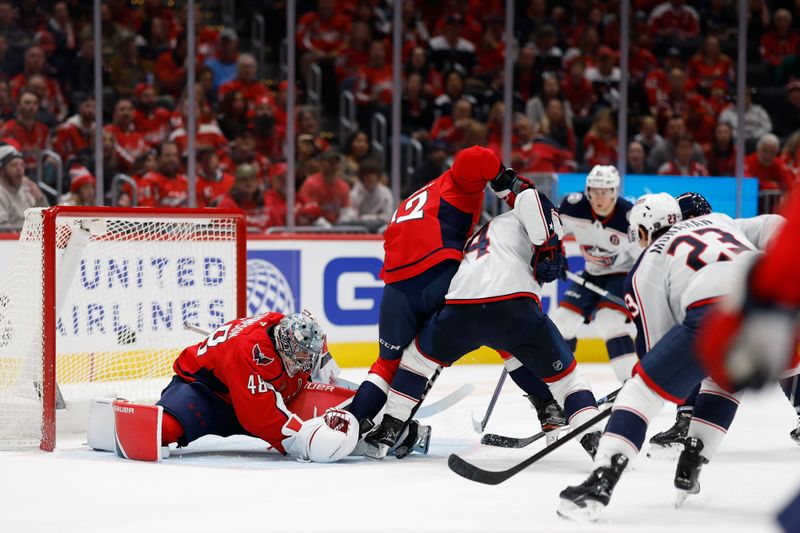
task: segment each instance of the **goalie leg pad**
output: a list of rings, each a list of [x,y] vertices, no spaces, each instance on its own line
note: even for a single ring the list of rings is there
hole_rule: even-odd
[[[690,424],[687,436],[699,438],[704,445],[700,455],[709,460],[713,457],[732,422],[737,411],[742,393],[731,394],[720,387],[710,378],[706,378],[702,383]]]
[[[87,441],[90,447],[98,451],[102,451],[115,452],[114,424],[114,412],[112,403],[116,400],[113,398],[94,398],[90,400],[87,434]]]
[[[163,407],[154,405],[144,405],[131,403],[123,400],[116,400],[112,403],[114,412],[115,426],[115,450],[118,456],[129,459],[145,461],[160,461],[162,457],[161,452],[161,442]]]
[[[301,419],[306,420],[316,417],[320,415],[330,408],[344,408],[350,403],[353,398],[355,391],[333,385],[313,382],[307,382],[304,387],[287,405],[291,412],[295,414]]]
[[[596,459],[596,465],[609,465],[612,457],[619,453],[625,455],[630,461],[636,456],[642,447],[649,422],[662,409],[664,402],[663,398],[648,387],[640,375],[636,375],[625,383],[614,402],[611,416],[599,444]]]

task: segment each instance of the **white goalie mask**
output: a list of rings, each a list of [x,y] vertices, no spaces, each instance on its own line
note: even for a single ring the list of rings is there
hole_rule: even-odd
[[[613,165],[595,165],[591,170],[587,176],[585,186],[585,193],[588,198],[590,189],[613,189],[614,197],[618,194],[620,183],[620,176],[618,171]]]
[[[675,198],[665,192],[656,194],[646,194],[639,198],[632,208],[629,215],[629,228],[631,242],[638,242],[638,228],[642,228],[646,234],[648,243],[652,242],[653,234],[662,229],[667,228],[681,221],[682,217],[680,206]]]
[[[303,313],[291,313],[286,315],[275,328],[275,338],[276,348],[282,359],[288,375],[292,376],[299,372],[309,373],[317,363],[322,351],[325,337],[321,327],[310,314],[304,311]]]

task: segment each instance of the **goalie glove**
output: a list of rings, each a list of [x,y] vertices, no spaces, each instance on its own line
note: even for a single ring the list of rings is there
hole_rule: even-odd
[[[533,182],[528,179],[518,175],[512,168],[506,168],[501,166],[501,170],[495,178],[490,181],[490,185],[492,189],[499,198],[505,201],[509,208],[513,208],[517,196],[523,191],[529,189],[535,189]]]
[[[549,239],[541,245],[537,246],[532,257],[531,262],[534,278],[540,285],[551,282],[560,277],[566,277],[566,257],[564,251],[563,244],[557,234],[552,234]]]

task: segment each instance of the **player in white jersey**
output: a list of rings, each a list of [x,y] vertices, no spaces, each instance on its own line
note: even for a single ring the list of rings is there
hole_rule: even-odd
[[[630,202],[618,196],[620,177],[616,168],[610,165],[595,165],[587,176],[584,193],[572,193],[564,199],[559,209],[559,214],[566,234],[573,234],[585,261],[584,278],[619,298],[623,298],[625,278],[641,249],[628,239],[628,214],[632,206]],[[631,336],[630,315],[628,310],[576,283],[572,283],[568,288],[557,310],[550,316],[573,351],[577,343],[576,334],[580,325],[591,320],[605,342],[612,367],[619,380],[623,381],[630,377],[632,369],[637,360],[633,340]]]
[[[557,212],[547,198],[531,188],[519,194],[512,210],[496,217],[483,226],[467,243],[462,261],[445,298],[445,306],[428,319],[412,343],[404,349],[399,369],[390,386],[384,419],[374,433],[367,436],[367,440],[382,446],[388,446],[421,397],[427,383],[440,366],[449,366],[464,355],[482,346],[509,352],[523,365],[546,383],[572,424],[582,424],[598,411],[588,382],[577,369],[574,357],[553,323],[542,311],[540,303],[541,284],[555,280],[563,269],[564,259],[561,243],[562,229]],[[593,456],[599,431],[589,431],[582,435],[581,444]]]
[[[585,482],[562,490],[559,514],[564,517],[596,520],[609,501],[614,488],[627,464],[638,452],[642,446],[649,421],[661,410],[665,401],[680,403],[706,375],[695,354],[694,341],[701,321],[713,303],[719,301],[745,272],[778,225],[775,219],[763,217],[735,221],[724,214],[712,214],[684,221],[677,201],[668,194],[644,195],[634,206],[630,216],[631,232],[644,250],[626,280],[625,300],[637,325],[636,351],[643,357],[634,369],[634,377],[626,382],[616,399],[609,422],[600,441],[595,460],[596,468]]]

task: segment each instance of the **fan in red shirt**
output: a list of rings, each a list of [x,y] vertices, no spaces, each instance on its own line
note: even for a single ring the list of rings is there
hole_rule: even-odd
[[[144,174],[138,182],[138,202],[140,206],[149,207],[188,207],[188,181],[184,175],[179,173],[181,162],[178,146],[174,142],[166,141],[158,148],[158,169]]]
[[[735,78],[733,63],[727,55],[721,53],[719,39],[715,36],[707,36],[704,41],[700,51],[690,59],[687,65],[687,74],[692,88],[699,88],[704,95],[709,95],[714,82],[723,82],[729,87]]]
[[[49,129],[43,122],[36,120],[36,115],[39,109],[39,100],[36,94],[23,90],[19,99],[15,118],[6,122],[0,129],[0,137],[7,137],[15,140],[21,152],[33,152],[49,148],[50,144],[50,138]],[[26,166],[30,168],[35,167],[35,160],[32,154],[25,159]]]
[[[601,109],[596,113],[591,127],[583,139],[584,156],[586,164],[591,166],[598,165],[612,165],[616,163],[617,159],[618,144],[615,125],[611,111],[607,109]]]
[[[287,186],[287,165],[283,163],[276,163],[270,170],[270,187],[264,195],[264,204],[267,217],[266,227],[279,226],[287,226],[287,200],[286,196]],[[322,210],[317,202],[305,196],[301,191],[295,194],[295,205],[294,212],[296,225],[302,226],[311,224],[323,215]]]
[[[223,171],[219,166],[219,158],[214,149],[210,147],[201,147],[197,152],[197,178],[196,187],[197,207],[204,207],[214,205],[220,201],[224,196],[228,194],[234,182],[234,177],[230,174]]]
[[[674,43],[686,38],[695,37],[699,35],[700,28],[698,15],[694,8],[685,5],[685,0],[670,0],[656,6],[650,14],[648,23],[651,31],[658,37],[668,39]]]
[[[185,66],[185,62],[187,53],[187,38],[184,32],[178,38],[174,49],[163,52],[157,59],[154,68],[155,76],[159,89],[159,93],[165,93],[177,99],[183,90],[186,83],[187,70]]]
[[[348,35],[350,31],[350,21],[347,16],[336,12],[334,8],[334,0],[319,0],[317,10],[305,14],[298,20],[297,29],[297,46],[301,51],[311,53],[314,59],[324,59],[333,60],[346,47]]]
[[[164,408],[161,441],[163,446],[175,442],[184,447],[201,436],[212,434],[226,436],[240,434],[258,437],[282,454],[290,454],[303,460],[333,462],[347,456],[354,449],[358,439],[357,421],[347,412],[334,407],[348,401],[353,392],[329,385],[320,385],[332,392],[324,399],[333,403],[316,405],[324,414],[318,417],[302,413],[309,418],[304,421],[299,415],[306,386],[325,349],[325,334],[309,312],[284,314],[272,312],[252,317],[236,319],[220,326],[201,342],[183,350],[173,365],[175,375],[157,403]]]
[[[238,56],[237,63],[237,73],[235,78],[221,85],[219,89],[219,98],[222,98],[228,92],[234,90],[238,90],[244,97],[250,110],[254,109],[256,105],[261,99],[266,98],[273,102],[271,91],[262,83],[256,79],[257,73],[257,63],[254,57],[250,54],[245,53]]]
[[[133,114],[133,122],[135,130],[143,135],[146,143],[151,147],[155,147],[168,138],[171,127],[171,118],[172,114],[167,109],[157,106],[156,95],[153,85],[143,83],[138,85],[135,90],[136,104]]]
[[[131,101],[126,99],[122,99],[117,101],[115,106],[111,124],[105,125],[104,130],[111,133],[115,141],[115,149],[120,160],[126,170],[130,170],[138,157],[145,153],[149,148],[142,134],[136,131],[133,122],[133,107]]]
[[[88,95],[78,104],[78,112],[58,127],[55,134],[54,149],[61,157],[65,163],[70,157],[89,147],[94,126],[95,101],[92,95]]]
[[[349,409],[358,418],[362,431],[366,431],[385,402],[389,385],[398,368],[403,349],[412,341],[425,320],[444,304],[444,297],[461,260],[463,248],[479,219],[483,204],[485,186],[490,181],[512,206],[514,195],[531,184],[512,172],[507,174],[496,155],[487,148],[473,146],[458,153],[451,168],[413,194],[400,205],[384,233],[385,258],[381,276],[386,284],[383,291],[379,323],[379,358],[372,366],[366,379],[360,387]]]
[[[524,115],[519,117],[515,120],[514,127],[516,138],[516,142],[512,150],[512,164],[522,172],[570,172],[575,170],[574,156],[569,151],[552,139],[545,136],[537,136],[534,125],[530,118]]]
[[[793,188],[794,176],[791,171],[779,157],[779,141],[775,134],[763,134],[758,142],[756,152],[744,158],[744,175],[759,178],[759,190],[778,190],[787,191]]]
[[[353,89],[357,103],[361,106],[367,106],[371,104],[391,105],[392,95],[392,67],[386,64],[386,49],[383,41],[375,40],[370,43],[369,50],[369,62],[358,71]]]
[[[48,110],[59,121],[65,120],[68,112],[68,107],[58,83],[45,72],[46,58],[44,50],[39,46],[30,46],[25,53],[23,72],[12,78],[9,85],[12,99],[16,101],[20,96],[22,91],[26,88],[31,77],[35,75],[43,75],[46,83],[46,97],[40,101],[40,107]]]
[[[736,151],[734,143],[732,127],[727,123],[718,123],[715,128],[714,133],[714,140],[706,153],[706,159],[708,163],[709,174],[713,176],[734,176],[736,171]]]
[[[670,48],[664,62],[664,68],[657,68],[652,70],[646,75],[644,83],[645,91],[647,95],[648,102],[651,106],[655,106],[670,90],[668,73],[676,68],[681,68],[682,63],[680,55],[680,51],[676,48]]]
[[[708,176],[708,171],[703,164],[693,160],[693,152],[694,142],[692,136],[688,134],[681,134],[678,139],[675,150],[675,158],[664,163],[658,170],[658,175],[691,176]]]
[[[774,27],[761,38],[761,56],[764,61],[774,67],[779,67],[785,57],[794,54],[800,41],[800,35],[791,28],[792,20],[792,15],[787,9],[777,9],[773,16],[773,23]]]
[[[472,104],[467,100],[462,98],[454,103],[452,115],[440,115],[434,122],[430,131],[430,137],[431,141],[442,140],[446,142],[451,146],[461,147],[464,140],[465,131],[472,117]]]
[[[321,155],[320,172],[307,176],[298,193],[319,204],[322,211],[322,215],[328,222],[335,224],[340,218],[342,210],[350,206],[349,198],[350,188],[347,182],[338,175],[340,158],[338,153],[333,150],[329,150]]]
[[[573,60],[570,64],[568,73],[561,85],[561,90],[567,102],[569,103],[574,115],[581,117],[588,116],[596,100],[594,89],[591,84],[585,77],[585,64],[582,58],[578,57]]]

